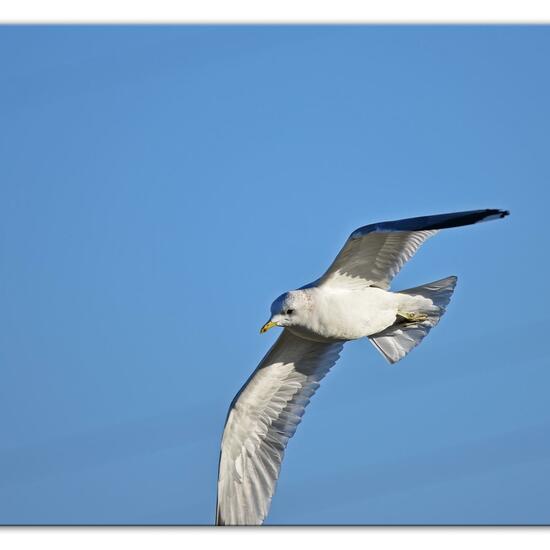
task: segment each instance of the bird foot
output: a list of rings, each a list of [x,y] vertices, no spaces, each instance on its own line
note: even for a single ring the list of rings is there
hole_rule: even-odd
[[[425,321],[428,319],[428,315],[422,313],[406,312],[398,311],[397,316],[399,321],[403,322],[407,324],[412,324]]]

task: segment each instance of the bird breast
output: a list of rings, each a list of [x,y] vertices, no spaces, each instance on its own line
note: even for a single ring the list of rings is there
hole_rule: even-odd
[[[336,290],[320,287],[313,289],[309,289],[311,293],[309,314],[304,325],[288,327],[294,334],[307,339],[324,342],[359,339],[380,332],[394,323],[397,315],[397,299],[395,294],[375,287],[367,287],[363,289],[343,290]]]

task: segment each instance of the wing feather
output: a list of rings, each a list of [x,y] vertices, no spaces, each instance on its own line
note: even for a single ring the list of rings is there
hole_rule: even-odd
[[[294,434],[306,407],[321,381],[338,359],[343,344],[314,342],[300,338],[285,330],[232,402],[228,415],[222,439],[218,480],[217,524],[248,525],[261,524],[267,514],[276,484],[287,443]]]
[[[461,226],[504,217],[510,213],[495,209],[487,209],[419,217],[373,224],[362,227],[352,233],[327,271],[315,284],[355,288],[373,286],[388,289],[391,281],[425,241],[436,234],[441,229]]]

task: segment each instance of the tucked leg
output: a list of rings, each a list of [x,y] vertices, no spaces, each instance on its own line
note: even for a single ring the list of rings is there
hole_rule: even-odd
[[[402,311],[398,311],[397,316],[397,321],[400,322],[409,324],[410,323],[414,323],[426,321],[429,317],[423,313],[418,313]]]

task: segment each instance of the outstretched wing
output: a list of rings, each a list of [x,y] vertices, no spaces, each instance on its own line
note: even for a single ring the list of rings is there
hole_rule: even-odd
[[[375,286],[388,290],[391,281],[404,265],[427,239],[442,229],[467,225],[504,217],[510,212],[494,209],[486,209],[412,218],[395,221],[377,223],[361,227],[352,233],[328,270],[315,284],[320,285],[327,285],[351,287]]]
[[[216,524],[221,525],[252,525],[261,524],[267,515],[276,484],[288,439],[293,436],[311,396],[315,393],[321,381],[338,359],[343,343],[320,343],[299,338],[285,329],[254,372],[234,399],[230,407],[222,439],[218,481],[217,515]]]

